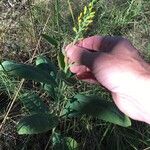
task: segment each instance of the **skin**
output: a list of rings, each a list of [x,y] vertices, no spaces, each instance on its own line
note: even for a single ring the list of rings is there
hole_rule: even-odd
[[[108,89],[111,93],[114,101],[118,108],[124,113],[133,119],[145,122],[150,124],[150,68],[150,64],[146,63],[139,54],[138,50],[131,44],[128,40],[121,37],[111,37],[107,36],[105,37],[97,36],[93,36],[80,41],[75,45],[71,44],[66,47],[66,53],[70,63],[74,63],[76,64],[70,67],[71,72],[75,73],[79,79],[90,83],[99,84],[103,86]]]

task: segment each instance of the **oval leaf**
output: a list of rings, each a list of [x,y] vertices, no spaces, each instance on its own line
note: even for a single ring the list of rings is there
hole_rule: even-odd
[[[41,69],[37,68],[33,66],[20,63],[16,63],[12,61],[4,61],[2,64],[3,67],[0,66],[0,70],[4,71],[11,75],[21,77],[19,78],[23,78],[36,81],[39,82],[51,84],[55,85],[55,80],[46,72]]]
[[[24,106],[28,111],[30,114],[43,113],[48,113],[49,111],[48,107],[39,96],[34,93],[29,92],[29,93],[22,94],[20,98],[20,99]]]
[[[38,56],[36,60],[36,67],[41,69],[49,73],[53,76],[57,77],[56,76],[57,72],[57,69],[53,62],[52,62],[47,58],[43,56]],[[52,74],[53,72],[53,75]]]
[[[115,104],[109,101],[105,101],[101,99],[97,96],[86,96],[78,94],[79,95],[74,96],[67,104],[65,109],[64,110],[63,114],[65,114],[69,117],[79,116],[84,115],[89,115],[95,117],[96,117],[105,121],[106,121],[122,126],[127,127],[131,125],[131,123],[130,119],[119,110],[115,105]]]
[[[69,137],[63,137],[61,134],[54,132],[52,136],[52,140],[53,144],[52,142],[53,146],[53,150],[78,150],[79,145],[78,144],[73,138]]]
[[[43,87],[43,88],[49,95],[50,96],[54,99],[56,98],[56,91],[54,87],[52,85],[48,84],[45,84],[41,86]]]
[[[68,150],[77,150],[79,146],[78,144],[73,138],[69,137],[65,137],[66,144],[68,148]]]
[[[58,118],[55,116],[51,114],[33,114],[35,115],[28,116],[20,120],[20,121],[17,126],[17,130],[18,134],[36,134],[46,132],[49,130],[50,130],[58,125]]]

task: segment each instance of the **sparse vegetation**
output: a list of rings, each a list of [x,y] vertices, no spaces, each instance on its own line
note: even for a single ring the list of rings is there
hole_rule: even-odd
[[[146,61],[150,61],[150,26],[150,2],[147,0],[116,0],[108,1],[100,0],[96,1],[78,0],[37,0],[35,1],[29,0],[23,1],[0,1],[2,10],[1,17],[1,45],[0,84],[0,93],[1,97],[0,102],[0,149],[17,150],[47,150],[51,149],[66,150],[80,149],[91,150],[108,149],[112,150],[147,149],[150,147],[150,129],[149,125],[140,122],[132,121],[132,126],[128,127],[131,123],[128,117],[122,114],[113,104],[111,96],[104,88],[94,85],[90,85],[86,83],[76,80],[74,76],[68,71],[68,65],[64,61],[64,57],[61,52],[65,45],[84,37],[97,34],[102,35],[120,35],[130,39],[133,44],[138,48]],[[98,102],[101,108],[96,108]],[[105,115],[101,115],[101,111],[105,112]],[[77,118],[75,118],[71,116],[81,116]],[[95,96],[90,95],[98,95],[100,99]],[[104,109],[107,105],[108,110]],[[95,109],[91,107],[93,105]]]

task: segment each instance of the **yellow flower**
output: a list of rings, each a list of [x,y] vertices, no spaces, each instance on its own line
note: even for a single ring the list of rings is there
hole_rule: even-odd
[[[74,41],[75,43],[78,39],[83,38],[83,36],[82,38],[84,32],[88,30],[89,25],[93,22],[93,19],[95,15],[95,11],[93,11],[93,9],[94,5],[97,0],[92,0],[89,4],[88,6],[85,6],[83,12],[82,11],[78,17],[77,27],[74,27],[73,30],[76,34],[76,36]]]
[[[76,34],[77,32],[77,31],[76,27],[73,27],[73,30]]]
[[[80,19],[81,21],[82,15],[82,11],[78,17],[78,23]]]
[[[93,22],[93,20],[89,20],[88,22],[89,24]]]
[[[83,14],[85,15],[87,12],[87,5],[86,7],[85,5]]]

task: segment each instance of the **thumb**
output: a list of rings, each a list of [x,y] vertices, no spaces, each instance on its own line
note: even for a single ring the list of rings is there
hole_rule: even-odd
[[[87,49],[86,48],[75,45],[68,45],[66,48],[66,52],[67,56],[72,63],[74,62],[80,64],[80,65],[84,65],[88,67],[89,68],[91,68],[94,57],[96,52],[92,52]]]

